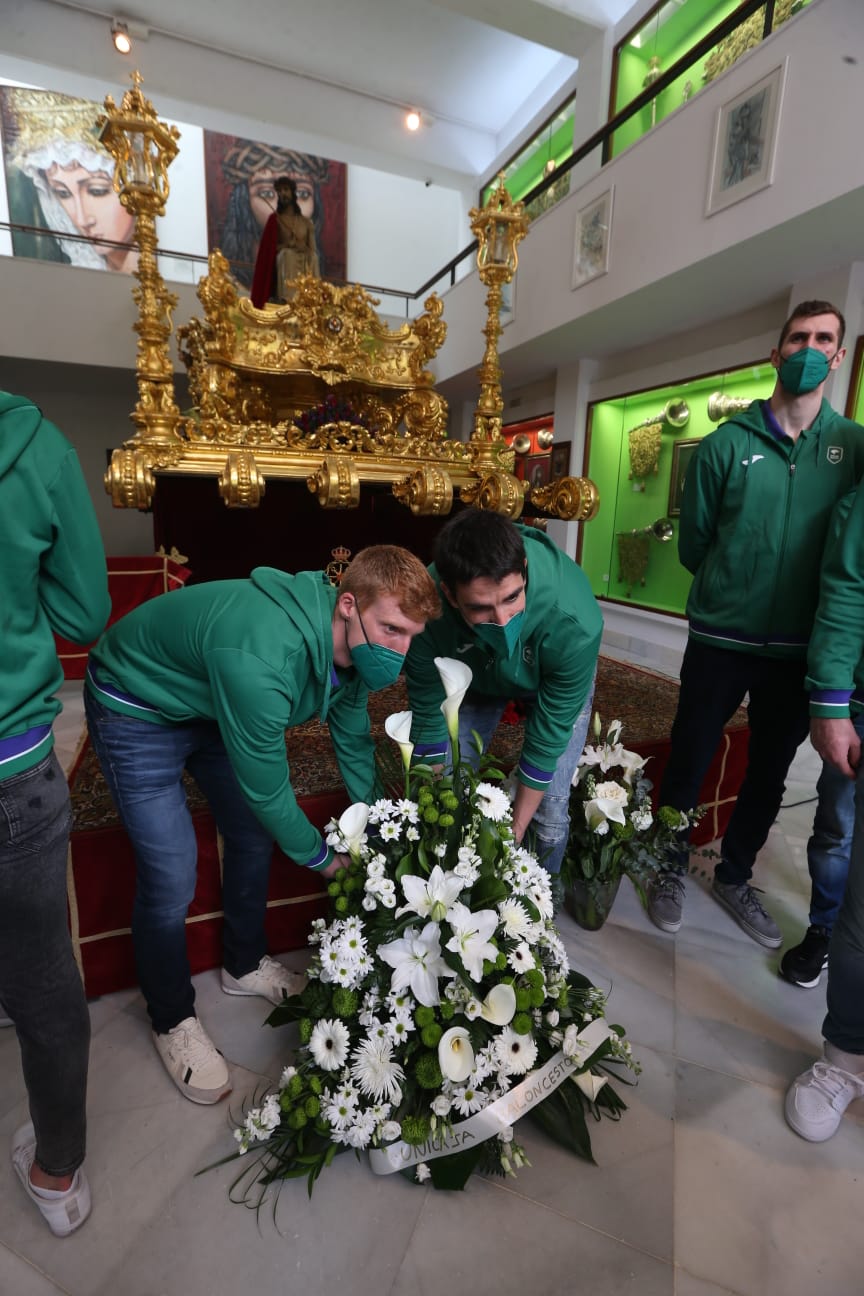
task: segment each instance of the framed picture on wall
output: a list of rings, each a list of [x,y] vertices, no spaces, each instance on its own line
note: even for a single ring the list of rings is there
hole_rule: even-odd
[[[680,508],[685,476],[691,459],[696,448],[701,442],[701,438],[676,440],[673,445],[669,495],[667,513],[668,517],[675,517],[680,515]]]
[[[759,81],[721,106],[716,118],[706,215],[710,216],[770,185],[773,179],[776,144],[782,99],[786,65],[785,61]]]
[[[550,477],[555,478],[567,475],[569,471],[571,448],[571,441],[553,445],[550,457]]]
[[[614,185],[577,211],[576,221],[572,285],[574,289],[608,271]]]
[[[550,479],[551,454],[540,455],[529,456],[525,459],[524,478],[533,488],[546,485]]]

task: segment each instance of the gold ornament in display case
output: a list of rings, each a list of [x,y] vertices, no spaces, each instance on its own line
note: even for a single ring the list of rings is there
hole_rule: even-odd
[[[113,454],[104,482],[116,507],[150,508],[160,474],[216,478],[221,498],[229,508],[258,508],[270,479],[303,483],[324,509],[356,509],[364,486],[386,487],[417,516],[448,514],[455,499],[519,517],[527,488],[513,475],[514,452],[501,435],[500,367],[497,359],[498,307],[489,318],[474,434],[468,443],[447,438],[448,408],[429,367],[447,337],[441,298],[431,293],[419,318],[391,329],[377,315],[378,300],[357,284],[341,285],[304,275],[294,279],[289,301],[257,309],[241,292],[221,251],[213,250],[197,292],[204,313],[175,330],[180,353],[188,373],[191,409],[182,415],[175,402],[170,343],[176,297],[167,291],[158,269],[155,215],[162,215],[168,194],[167,169],[177,152],[178,131],[159,121],[137,73],[119,108],[107,97],[100,136],[115,160],[115,182],[122,204],[134,213],[140,257],[136,290],[139,400],[132,418],[136,434]],[[520,204],[513,205],[501,184],[483,213],[473,213],[484,253],[480,274],[494,306],[516,267],[516,246],[529,225]],[[570,492],[574,510],[584,507],[579,491]]]
[[[708,397],[707,406],[707,414],[710,422],[719,422],[728,418],[734,414],[749,408],[752,403],[752,399],[733,397],[720,392],[715,392]]]

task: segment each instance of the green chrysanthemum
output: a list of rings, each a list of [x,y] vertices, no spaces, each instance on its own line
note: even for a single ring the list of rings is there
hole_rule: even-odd
[[[514,1032],[521,1035],[529,1034],[532,1030],[533,1024],[531,1016],[525,1012],[518,1012],[512,1020],[511,1025]]]
[[[443,1081],[443,1077],[436,1054],[432,1052],[427,1052],[420,1055],[414,1066],[414,1073],[418,1083],[423,1089],[439,1089]]]
[[[441,1038],[443,1032],[441,1027],[437,1022],[433,1022],[428,1025],[423,1027],[421,1031],[421,1038],[423,1043],[429,1048],[436,1048]]]
[[[301,1095],[304,1085],[303,1078],[299,1073],[295,1073],[288,1082],[285,1091],[291,1100],[295,1100]]]
[[[319,1115],[320,1111],[320,1101],[317,1096],[311,1095],[305,1101],[303,1109],[307,1117],[313,1119]]]
[[[516,1010],[519,1012],[525,1012],[531,1005],[531,997],[532,991],[526,987],[518,987],[515,992],[516,996]]]
[[[435,1012],[433,1008],[425,1005],[418,1005],[414,1012],[415,1024],[420,1028],[430,1025],[435,1021]]]
[[[309,1018],[302,1018],[298,1023],[299,1040],[302,1045],[308,1045],[313,1031],[313,1021]]]
[[[401,1131],[403,1140],[410,1145],[414,1146],[424,1144],[430,1135],[430,1126],[428,1118],[424,1116],[406,1116],[401,1123]]]
[[[295,1108],[286,1116],[286,1122],[289,1128],[296,1131],[303,1129],[308,1124],[308,1118],[305,1112],[302,1108]]]
[[[341,1018],[350,1018],[357,1014],[359,1003],[358,994],[353,990],[340,986],[334,990],[332,998],[332,1011]]]

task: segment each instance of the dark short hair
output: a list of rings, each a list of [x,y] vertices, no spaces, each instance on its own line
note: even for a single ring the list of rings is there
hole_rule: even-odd
[[[510,520],[499,514],[472,507],[468,507],[451,518],[438,533],[434,548],[434,559],[439,578],[452,591],[478,578],[489,578],[497,582],[514,573],[523,573],[526,559],[521,533]]]
[[[807,300],[795,307],[783,326],[778,344],[778,351],[782,348],[793,322],[798,319],[803,319],[823,314],[833,314],[837,319],[839,324],[838,347],[842,346],[846,328],[845,318],[838,308],[828,301],[820,300]]]

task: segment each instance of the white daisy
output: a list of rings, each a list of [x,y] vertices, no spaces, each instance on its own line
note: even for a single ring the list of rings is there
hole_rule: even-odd
[[[522,941],[508,953],[508,962],[515,972],[520,973],[527,972],[535,967],[535,960],[526,941]]]
[[[355,1051],[351,1067],[352,1075],[365,1095],[376,1100],[386,1099],[393,1103],[398,1103],[402,1096],[400,1081],[404,1079],[404,1072],[401,1066],[392,1059],[392,1043],[388,1040],[371,1037],[362,1041]]]
[[[400,799],[396,804],[398,811],[409,824],[416,824],[418,819],[418,807],[417,803],[409,799]]]
[[[505,1027],[496,1040],[496,1053],[500,1072],[505,1075],[524,1074],[533,1066],[537,1056],[537,1047],[532,1036],[519,1034],[510,1027]]]
[[[395,821],[389,821],[381,825],[380,834],[384,841],[395,841],[400,837],[402,830],[402,824]]]
[[[469,1083],[456,1089],[454,1096],[454,1105],[462,1116],[469,1116],[482,1109],[486,1104],[486,1096],[484,1092],[474,1087]]]
[[[309,1044],[309,1048],[317,1065],[327,1071],[334,1071],[340,1068],[347,1059],[349,1044],[349,1032],[340,1020],[321,1019],[313,1029]]]
[[[480,782],[476,788],[476,805],[482,815],[495,822],[499,822],[509,818],[511,810],[510,802],[505,792],[500,788],[488,783]]]

